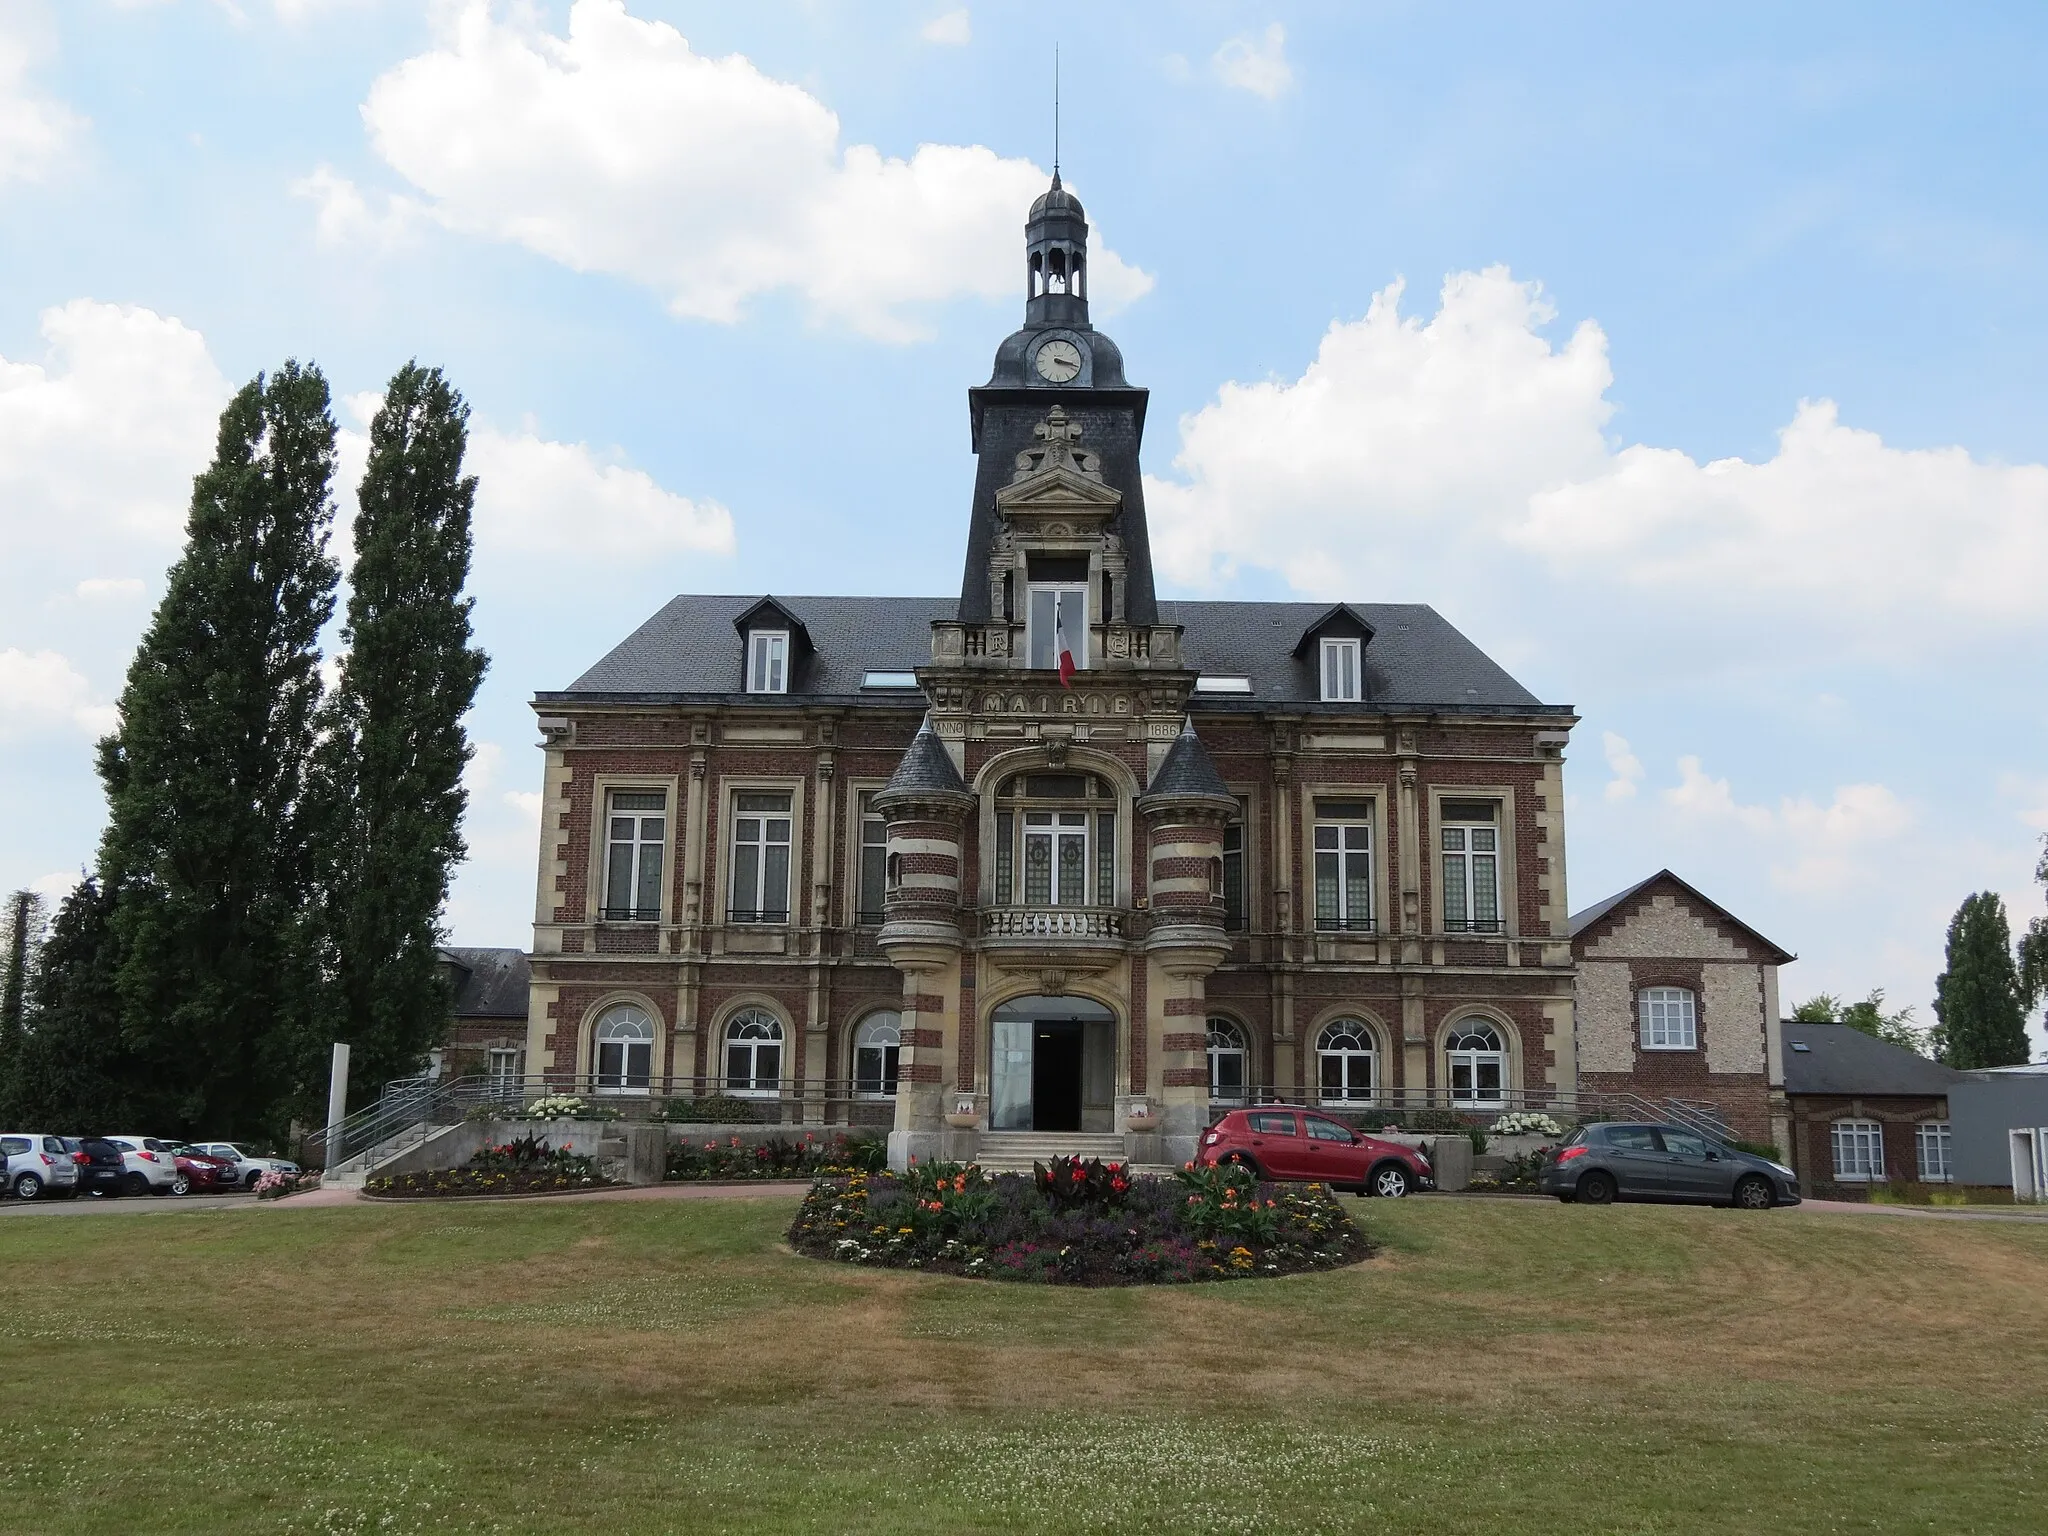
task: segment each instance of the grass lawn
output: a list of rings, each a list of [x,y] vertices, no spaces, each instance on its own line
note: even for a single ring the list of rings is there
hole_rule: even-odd
[[[2048,1225],[1432,1199],[1354,1204],[1385,1256],[1339,1273],[1196,1287],[1077,1292],[852,1269],[795,1258],[778,1246],[795,1201],[776,1199],[23,1216],[0,1222],[0,1532],[652,1531],[1451,1532],[2039,1531],[2048,1525]]]

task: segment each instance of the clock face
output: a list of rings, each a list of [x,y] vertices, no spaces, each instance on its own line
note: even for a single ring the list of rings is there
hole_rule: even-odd
[[[1036,354],[1035,363],[1037,372],[1049,382],[1063,384],[1074,380],[1081,370],[1082,358],[1078,348],[1072,341],[1056,338],[1041,345]]]

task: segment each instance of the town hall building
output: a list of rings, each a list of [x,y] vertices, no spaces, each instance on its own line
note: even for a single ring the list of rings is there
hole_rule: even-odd
[[[1572,1106],[1581,1091],[1574,940],[1567,901],[1563,766],[1574,710],[1536,698],[1426,604],[1166,601],[1156,594],[1139,461],[1149,397],[1089,315],[1088,222],[1056,174],[1024,228],[1025,323],[998,346],[990,379],[967,392],[976,475],[958,595],[939,598],[678,595],[569,686],[534,698],[547,759],[524,1075],[563,1090],[658,1103],[679,1097],[745,1099],[789,1124],[886,1127],[893,1157],[961,1155],[992,1135],[1082,1138],[1150,1162],[1183,1160],[1222,1105],[1278,1099],[1373,1114]],[[1729,1046],[1737,1026],[1717,1017],[1697,1036],[1743,1074],[1741,1132],[1764,1134],[1776,980],[1757,992],[1756,1050]],[[1671,1076],[1709,1096],[1714,1059],[1703,1049],[1698,1074]],[[1628,1053],[1602,1040],[1602,1071]],[[1692,973],[1646,968],[1660,986]]]

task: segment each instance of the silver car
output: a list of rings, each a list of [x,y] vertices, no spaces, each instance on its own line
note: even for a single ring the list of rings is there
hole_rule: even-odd
[[[74,1196],[78,1188],[78,1165],[60,1137],[41,1133],[0,1133],[0,1158],[5,1160],[5,1191],[21,1200],[32,1200],[49,1196]]]
[[[1613,1122],[1582,1125],[1546,1157],[1540,1176],[1540,1190],[1569,1203],[1604,1205],[1619,1199],[1719,1204],[1759,1210],[1801,1202],[1796,1173],[1781,1164],[1674,1124]]]

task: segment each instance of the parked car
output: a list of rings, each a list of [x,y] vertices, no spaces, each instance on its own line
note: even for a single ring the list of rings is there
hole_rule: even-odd
[[[176,1145],[172,1153],[179,1177],[172,1187],[173,1195],[184,1195],[196,1190],[206,1193],[222,1192],[239,1188],[240,1180],[235,1164],[226,1159],[206,1154],[189,1145]]]
[[[1795,1172],[1773,1160],[1737,1149],[1684,1127],[1669,1124],[1614,1122],[1581,1126],[1548,1155],[1541,1171],[1539,1188],[1567,1203],[1606,1205],[1618,1199],[1720,1204],[1758,1210],[1801,1202]]]
[[[18,1199],[31,1200],[52,1196],[75,1196],[78,1191],[79,1170],[62,1138],[44,1133],[0,1133],[0,1163],[5,1163],[4,1190]]]
[[[1280,1105],[1231,1110],[1204,1134],[1197,1160],[1203,1167],[1235,1162],[1253,1168],[1260,1176],[1277,1181],[1315,1181],[1376,1196],[1395,1197],[1435,1186],[1431,1166],[1418,1150],[1356,1132],[1329,1117]]]
[[[121,1149],[125,1166],[122,1188],[125,1193],[166,1195],[172,1193],[179,1176],[175,1163],[173,1144],[156,1138],[131,1135],[116,1135],[105,1138]]]
[[[122,1193],[127,1172],[124,1149],[107,1139],[98,1137],[63,1137],[78,1170],[78,1193],[113,1197]]]
[[[274,1171],[296,1174],[300,1171],[298,1164],[290,1160],[252,1154],[236,1144],[221,1142],[193,1144],[200,1153],[228,1161],[234,1165],[238,1181],[245,1188],[252,1190],[264,1172]]]

